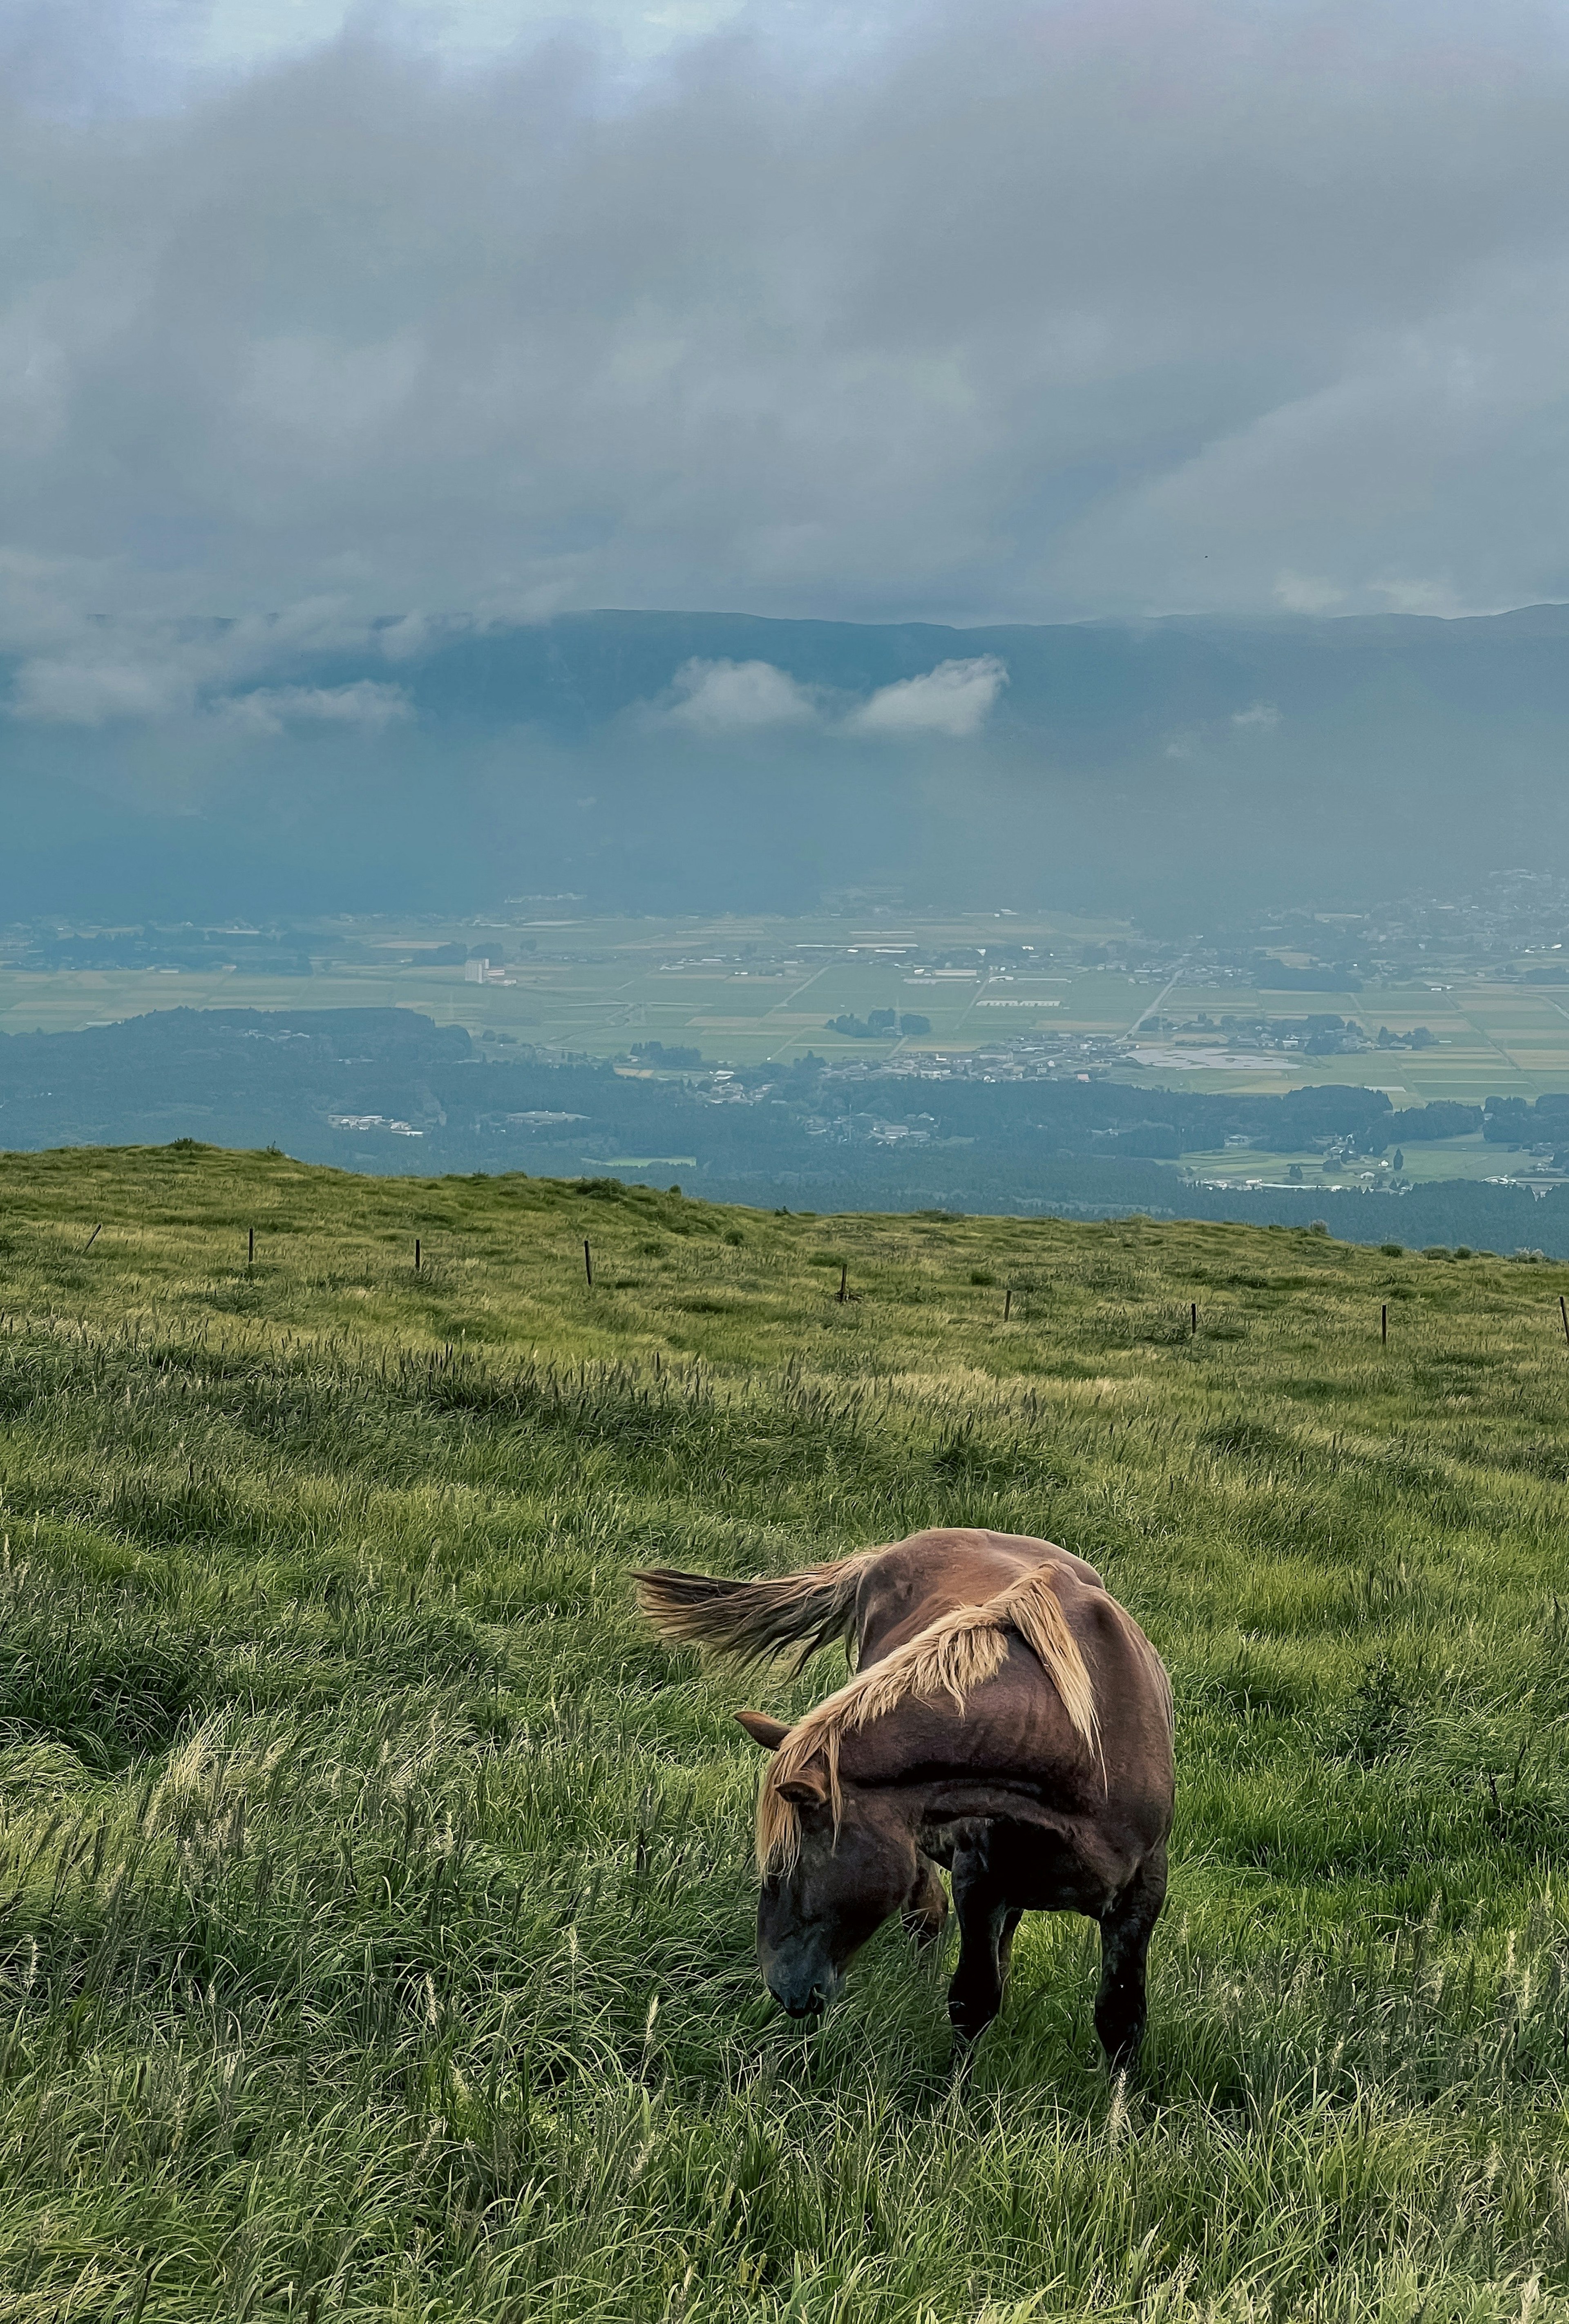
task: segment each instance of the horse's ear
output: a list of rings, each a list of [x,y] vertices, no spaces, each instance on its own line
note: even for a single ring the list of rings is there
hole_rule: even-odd
[[[790,1730],[787,1724],[757,1711],[742,1710],[734,1714],[737,1722],[755,1743],[770,1752],[776,1750]]]
[[[824,1805],[829,1797],[829,1788],[826,1775],[823,1768],[814,1761],[777,1784],[779,1795],[795,1805],[805,1807]]]

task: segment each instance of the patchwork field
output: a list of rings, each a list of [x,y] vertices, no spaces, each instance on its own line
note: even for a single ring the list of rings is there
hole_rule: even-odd
[[[862,930],[841,919],[521,922],[494,930],[503,981],[471,985],[460,966],[420,965],[414,954],[447,940],[485,941],[472,926],[421,927],[377,944],[385,959],[333,965],[326,936],[323,964],[309,976],[204,969],[25,971],[0,966],[0,1031],[64,1030],[171,1006],[284,1008],[404,1005],[470,1029],[597,1056],[621,1056],[634,1040],[698,1048],[710,1063],[785,1062],[807,1053],[877,1062],[894,1053],[981,1047],[1016,1036],[1116,1038],[1130,1035],[1158,1001],[1162,1019],[1188,1029],[1140,1033],[1157,1063],[1123,1068],[1152,1084],[1277,1091],[1312,1082],[1357,1081],[1389,1088],[1396,1104],[1569,1089],[1569,989],[1446,979],[1343,993],[1254,991],[1237,984],[1164,983],[1082,963],[1084,949],[1117,933],[1090,921],[982,914]],[[1400,1035],[1427,1026],[1434,1046],[1343,1056],[1224,1050],[1220,1016],[1301,1020],[1325,1012]],[[829,1019],[884,1009],[927,1017],[931,1032],[900,1040],[859,1038],[829,1030]],[[943,970],[913,956],[991,945],[1038,947],[1038,964]],[[1192,1029],[1207,1014],[1216,1030]]]
[[[1086,941],[1109,931],[1073,919],[1029,923],[987,915],[923,923],[918,931],[854,930],[842,920],[584,921],[568,926],[521,922],[494,931],[504,982],[467,984],[462,967],[410,964],[411,947],[432,948],[449,938],[481,945],[485,930],[422,927],[384,945],[385,962],[323,967],[310,977],[206,970],[63,970],[44,973],[0,967],[0,1030],[61,1030],[162,1007],[410,1005],[445,1021],[607,1056],[623,1052],[634,1038],[699,1047],[709,1058],[752,1063],[804,1053],[885,1056],[893,1044],[849,1038],[826,1029],[831,1017],[885,1007],[928,1015],[937,1039],[969,1045],[1056,1018],[1074,993],[1074,1024],[1121,1033],[1154,995],[1125,977],[1043,962],[1052,974],[1000,982],[974,972],[911,973],[913,945],[976,946],[992,939],[1064,945],[1075,962]]]
[[[607,2324],[1019,2324],[1042,2318],[1507,2319],[1569,2316],[1569,1925],[1564,1901],[1569,1357],[1556,1305],[1569,1268],[1367,1252],[1292,1230],[760,1215],[601,1185],[344,1179],[274,1157],[169,1150],[0,1159],[0,2313],[20,2319],[384,2318]],[[951,2054],[940,1971],[884,1931],[825,2022],[804,2034],[769,2008],[752,1963],[753,1756],[729,1716],[743,1702],[789,1715],[843,1674],[836,1654],[794,1681],[700,1669],[640,1630],[625,1576],[641,1561],[778,1572],[935,1520],[1043,1532],[1096,1560],[1167,1655],[1178,1701],[1180,1799],[1171,1906],[1154,1943],[1152,2034],[1140,2086],[1109,2088],[1090,2027],[1095,1932],[1069,1919],[1026,1921],[1008,2006],[964,2068]]]
[[[1553,1169],[1551,1157],[1536,1158],[1486,1141],[1479,1130],[1459,1138],[1407,1144],[1381,1157],[1353,1157],[1324,1166],[1324,1156],[1314,1149],[1276,1153],[1250,1148],[1185,1153],[1182,1171],[1209,1184],[1278,1185],[1293,1183],[1288,1175],[1293,1164],[1301,1171],[1301,1183],[1329,1188],[1374,1185],[1393,1176],[1392,1152],[1398,1149],[1403,1157],[1398,1176],[1419,1185],[1440,1181],[1535,1180],[1541,1185],[1557,1184],[1561,1175]]]

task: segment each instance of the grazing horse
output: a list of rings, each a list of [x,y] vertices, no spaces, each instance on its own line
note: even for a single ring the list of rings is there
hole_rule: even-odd
[[[1165,1896],[1173,1787],[1173,1696],[1156,1651],[1087,1563],[1045,1541],[974,1529],[933,1529],[781,1579],[739,1582],[660,1569],[636,1575],[641,1609],[665,1638],[757,1662],[798,1646],[798,1668],[820,1647],[843,1640],[857,1674],[792,1727],[752,1711],[736,1717],[771,1757],[761,1784],[757,1821],[760,1969],[771,1992],[792,2016],[809,2016],[837,1995],[848,1960],[895,1911],[919,1939],[940,1936],[948,1908],[937,1865],[949,1868],[962,1942],[948,2011],[960,2036],[975,2037],[1000,2010],[1013,1933],[1024,1910],[1075,1910],[1100,1923],[1103,1969],[1094,2018],[1113,2069],[1132,2067],[1146,2024],[1146,1951]]]

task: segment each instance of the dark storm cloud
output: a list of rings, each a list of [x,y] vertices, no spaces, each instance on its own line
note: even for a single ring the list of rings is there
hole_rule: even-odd
[[[1,641],[28,661],[18,707],[78,720],[250,688],[269,720],[263,633],[222,649],[162,629],[112,647],[83,614],[309,607],[296,621],[348,636],[371,612],[458,606],[498,622],[593,604],[743,606],[765,613],[1029,619],[1193,608],[1454,610],[1569,594],[1569,69],[1560,12],[1518,5],[987,5],[904,13],[897,31],[835,61],[835,11],[821,11],[822,44],[734,24],[613,87],[589,51],[556,42],[477,73],[445,74],[405,48],[352,38],[188,98],[166,116],[69,101],[69,72],[34,11],[4,134],[0,197],[15,225],[0,258],[0,458],[5,487]],[[395,665],[384,694],[291,710],[330,719],[397,715]]]

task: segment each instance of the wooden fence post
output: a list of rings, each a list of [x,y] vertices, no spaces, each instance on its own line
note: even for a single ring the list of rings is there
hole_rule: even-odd
[[[1004,1323],[1010,1320],[1011,1298],[1011,1286],[1005,1287]]]
[[[1388,1329],[1388,1305],[1386,1302],[1381,1305],[1380,1315],[1380,1333],[1381,1344],[1387,1345]]]
[[[248,1240],[247,1268],[254,1267],[255,1252],[255,1231],[253,1225],[248,1231]]]
[[[1564,1296],[1560,1293],[1559,1303],[1566,1342],[1569,1342],[1569,1307],[1566,1307]]]
[[[1191,1336],[1196,1340],[1197,1329],[1197,1312],[1196,1302],[1190,1303],[1190,1313]]]
[[[843,1262],[841,1272],[841,1281],[837,1295],[838,1304],[844,1304],[847,1300],[847,1262]]]
[[[421,1271],[421,1244],[420,1240],[417,1236],[414,1246],[414,1270],[417,1274]]]
[[[583,1244],[585,1269],[587,1286],[591,1291],[593,1287],[593,1277],[590,1243],[586,1238]]]

